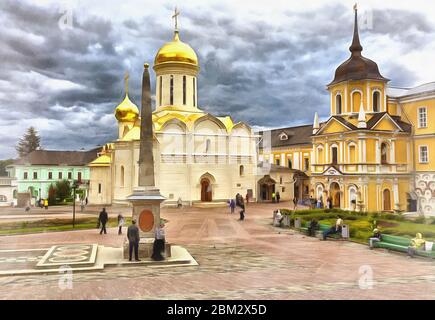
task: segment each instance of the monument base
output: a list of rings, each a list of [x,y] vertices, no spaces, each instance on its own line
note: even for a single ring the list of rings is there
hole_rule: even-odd
[[[153,252],[153,248],[154,238],[141,238],[139,244],[139,249],[138,251],[139,259],[142,259],[151,258]],[[123,255],[124,259],[129,259],[129,243],[128,239],[126,239],[123,246]],[[171,243],[165,242],[165,250],[162,255],[166,258],[170,258],[171,256]],[[132,254],[132,258],[134,258],[134,251]]]

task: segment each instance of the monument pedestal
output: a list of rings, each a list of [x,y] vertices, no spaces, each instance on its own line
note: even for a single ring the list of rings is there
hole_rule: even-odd
[[[133,208],[132,219],[135,220],[139,230],[140,239],[139,246],[139,259],[151,257],[153,250],[153,245],[155,237],[155,230],[160,224],[160,203],[166,199],[160,194],[159,188],[151,187],[138,187],[133,190],[133,194],[127,198],[131,203]],[[129,245],[128,238],[124,244],[124,258],[129,259]],[[171,257],[171,251],[170,244],[165,244],[165,257]]]
[[[153,252],[153,248],[154,238],[141,238],[139,244],[139,252],[138,250],[139,259],[142,259],[151,258]],[[124,259],[129,259],[129,244],[128,239],[126,239],[123,246],[123,255]],[[167,242],[165,244],[165,250],[163,254],[164,258],[170,258],[171,256],[171,244]],[[134,260],[134,250],[132,253],[132,257]]]

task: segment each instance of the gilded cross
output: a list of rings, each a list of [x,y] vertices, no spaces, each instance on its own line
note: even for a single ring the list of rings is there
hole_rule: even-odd
[[[175,30],[178,30],[178,17],[180,13],[177,8],[178,7],[175,7],[174,14],[172,17],[175,21]]]
[[[129,75],[128,70],[125,74],[124,78],[125,82],[125,91],[127,95],[128,93],[128,83]]]

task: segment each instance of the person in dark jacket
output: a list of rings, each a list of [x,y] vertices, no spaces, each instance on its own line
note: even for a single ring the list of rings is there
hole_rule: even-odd
[[[138,227],[136,225],[136,221],[132,219],[132,224],[128,227],[127,232],[127,236],[129,243],[129,261],[132,261],[132,251],[134,250],[135,261],[140,261],[139,257],[138,256],[138,251],[140,238],[139,231]]]
[[[103,208],[99,215],[99,221],[101,228],[100,234],[102,234],[104,231],[104,234],[107,234],[106,228],[106,224],[108,220],[108,215],[105,208]]]
[[[308,229],[308,235],[312,237],[315,237],[316,234],[316,230],[320,229],[319,228],[318,221],[316,219],[312,219],[309,224]]]
[[[239,211],[240,216],[239,220],[242,221],[243,221],[245,217],[244,212],[245,214],[245,206],[243,197],[238,193],[237,192],[236,199],[236,206],[240,207],[241,209],[240,213]]]
[[[280,193],[279,192],[280,191],[276,192],[276,200],[278,204],[280,201]]]

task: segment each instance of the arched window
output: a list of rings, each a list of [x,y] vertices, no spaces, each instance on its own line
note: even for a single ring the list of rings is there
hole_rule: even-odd
[[[337,94],[336,97],[336,114],[341,114],[342,112],[342,99],[340,94]]]
[[[193,80],[193,106],[196,106],[196,82],[194,77]]]
[[[170,105],[173,105],[174,103],[174,94],[173,96],[174,90],[173,92],[174,86],[174,78],[172,74],[170,77]]]
[[[349,209],[352,210],[356,210],[357,192],[355,187],[353,186],[352,185],[349,189]]]
[[[183,105],[186,105],[186,76],[183,76]]]
[[[381,146],[381,164],[387,164],[388,162],[388,145],[386,143],[382,143]]]
[[[244,174],[244,166],[242,165],[240,165],[239,170],[239,176],[241,176],[241,178]]]
[[[373,111],[375,112],[379,112],[380,108],[380,95],[378,91],[374,91],[376,92],[373,92]]]
[[[17,199],[17,195],[18,191],[15,189],[13,192],[13,198],[16,199]]]
[[[121,166],[121,171],[120,182],[120,186],[123,187],[124,187],[124,180],[125,176],[124,171],[124,166]]]
[[[354,91],[352,95],[352,112],[357,113],[359,112],[360,107],[362,99],[362,96],[360,92],[358,91]]]

